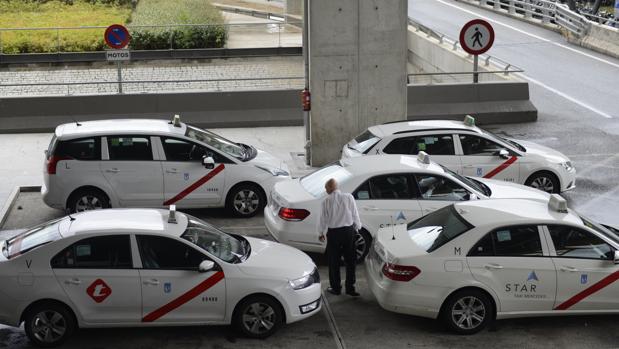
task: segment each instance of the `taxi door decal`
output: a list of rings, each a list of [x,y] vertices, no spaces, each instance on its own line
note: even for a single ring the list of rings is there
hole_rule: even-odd
[[[172,311],[188,302],[203,293],[223,279],[225,274],[221,271],[217,271],[216,273],[185,293],[170,302],[155,310],[143,317],[142,322],[152,322],[162,317]]]
[[[493,177],[504,170],[516,161],[519,158],[516,156],[512,156],[507,160],[503,163],[482,177],[488,179],[489,179]]]
[[[565,310],[569,308],[591,295],[599,291],[613,283],[619,279],[619,271],[618,271],[611,274],[589,287],[557,306],[554,310]]]
[[[188,187],[172,198],[164,202],[163,205],[166,206],[171,205],[178,201],[182,199],[201,186],[207,182],[219,173],[223,171],[225,167],[224,164],[220,164],[220,165],[216,167],[204,176],[192,184]]]

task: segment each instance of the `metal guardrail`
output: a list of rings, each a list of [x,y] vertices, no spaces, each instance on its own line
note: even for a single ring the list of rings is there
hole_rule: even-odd
[[[589,25],[588,21],[585,17],[574,12],[570,10],[566,5],[558,4],[556,10],[555,15],[555,19],[556,23],[565,29],[578,36],[585,35]]]

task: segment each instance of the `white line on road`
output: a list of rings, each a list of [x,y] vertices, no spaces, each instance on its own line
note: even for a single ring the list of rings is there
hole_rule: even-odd
[[[325,297],[324,291],[322,291],[323,309],[331,330],[333,334],[336,345],[338,349],[347,349],[345,344],[341,333],[335,321],[334,315],[331,309],[326,296]]]

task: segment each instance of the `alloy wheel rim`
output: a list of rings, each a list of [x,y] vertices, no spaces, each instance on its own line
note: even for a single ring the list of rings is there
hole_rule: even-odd
[[[92,210],[98,210],[103,209],[103,205],[102,201],[98,198],[92,195],[87,195],[83,196],[76,202],[75,206],[75,210],[76,212],[80,212]]]
[[[269,331],[275,326],[277,316],[275,311],[269,304],[258,302],[252,304],[246,308],[242,316],[242,323],[246,330],[254,334],[260,335]]]
[[[361,259],[363,255],[365,252],[367,243],[365,239],[362,234],[358,233],[357,233],[355,237],[355,249],[357,260]]]
[[[470,330],[479,326],[484,320],[486,316],[486,310],[482,301],[476,297],[472,296],[468,296],[459,299],[452,307],[452,320],[456,325],[458,327],[465,330]]]
[[[254,213],[258,209],[259,203],[259,199],[258,194],[251,190],[240,190],[235,196],[233,202],[236,211],[240,213],[245,215]]]
[[[551,179],[547,177],[537,177],[532,181],[531,186],[534,188],[550,193],[554,192],[554,187],[553,183]]]
[[[32,333],[36,339],[44,343],[54,343],[65,335],[67,328],[67,324],[65,318],[59,313],[55,311],[44,311],[37,314],[32,321]]]

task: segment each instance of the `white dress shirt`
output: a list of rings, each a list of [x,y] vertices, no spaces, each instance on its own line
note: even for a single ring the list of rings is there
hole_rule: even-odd
[[[339,190],[334,190],[322,203],[322,208],[319,223],[319,233],[322,234],[329,229],[344,227],[353,225],[356,230],[361,229],[361,223],[354,197],[348,193],[343,193]]]

